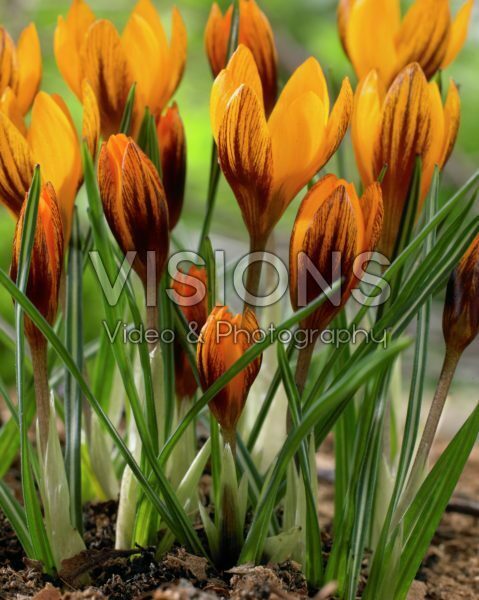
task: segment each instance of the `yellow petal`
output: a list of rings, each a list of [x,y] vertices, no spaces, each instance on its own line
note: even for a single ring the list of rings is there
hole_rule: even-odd
[[[133,15],[137,15],[143,18],[149,25],[153,31],[162,52],[168,48],[167,38],[163,27],[161,19],[151,0],[139,0],[135,6],[132,13]]]
[[[398,68],[402,68],[412,62],[418,62],[429,80],[440,67],[444,59],[449,43],[451,28],[451,18],[449,4],[449,0],[416,0],[405,16],[397,36],[399,63]]]
[[[66,19],[61,16],[58,17],[57,25],[54,36],[54,53],[58,67],[63,77],[70,88],[80,100],[81,98],[81,84],[83,76],[80,59],[81,49],[88,30],[95,20],[95,16],[87,3],[82,0],[73,0]]]
[[[156,37],[152,28],[146,20],[134,12],[129,19],[122,35],[122,43],[130,66],[133,79],[137,82],[136,93],[142,107],[148,106],[151,110],[153,107],[154,93],[158,78],[166,69],[166,56],[161,51]]]
[[[100,114],[96,97],[90,85],[87,80],[84,80],[82,87],[83,108],[82,131],[82,140],[86,141],[90,154],[94,160],[95,160],[100,134]]]
[[[229,35],[231,17],[227,23],[226,16],[223,17],[221,10],[216,2],[213,2],[205,30],[205,39],[204,37],[206,51],[213,75],[215,78],[226,65],[227,48]]]
[[[459,10],[455,19],[452,24],[451,33],[448,46],[447,51],[442,63],[441,68],[445,69],[447,67],[453,62],[463,47],[466,40],[469,26],[471,19],[474,2],[474,0],[467,0]]]
[[[361,199],[361,207],[363,212],[365,229],[364,234],[364,241],[363,252],[370,252],[374,250],[379,240],[381,235],[384,217],[384,209],[381,186],[378,182],[374,182],[366,188]]]
[[[186,64],[187,50],[187,34],[185,25],[182,17],[178,10],[174,7],[172,13],[172,32],[169,50],[169,73],[168,84],[165,95],[157,101],[157,114],[161,111],[175,92],[182,78]]]
[[[421,188],[422,186],[421,200],[425,199],[430,187],[434,171],[436,165],[441,167],[441,163],[445,138],[445,120],[441,94],[438,85],[434,82],[429,83],[430,99],[431,119],[433,124],[430,134],[430,143],[423,155],[422,160],[422,173]]]
[[[318,150],[324,141],[325,121],[325,108],[319,96],[309,90],[295,99],[291,104],[279,103],[274,112],[276,118],[270,121],[269,126],[272,143],[274,172],[273,189],[274,199],[271,209],[275,211],[274,222],[278,220],[291,201],[316,173]]]
[[[116,133],[119,129],[127,99],[132,83],[132,79],[124,49],[117,31],[111,22],[104,20],[99,20],[89,28],[81,54],[81,71],[89,82],[94,92],[98,102],[100,112],[102,132],[105,137],[112,133]]]
[[[23,115],[27,113],[32,104],[40,85],[42,74],[42,64],[40,43],[35,25],[32,23],[22,31],[17,44],[17,53],[19,73],[19,77],[17,97],[19,107]]]
[[[250,50],[241,44],[233,54],[228,64],[227,68],[220,73],[213,84],[210,103],[210,115],[213,134],[217,142],[219,129],[223,121],[224,114],[228,103],[232,96],[243,84],[255,92],[261,103],[263,102],[262,87],[257,67],[252,54]]]
[[[34,163],[26,140],[4,113],[0,111],[0,199],[12,212],[18,216],[24,200],[25,194],[29,189],[33,173],[33,169]]]
[[[18,89],[18,66],[15,46],[8,32],[2,27],[0,27],[0,94],[9,86],[15,94]]]
[[[352,122],[352,140],[357,164],[363,185],[368,185],[373,182],[376,176],[373,159],[375,148],[379,140],[379,135],[382,113],[383,90],[376,71],[371,71],[368,76],[359,83],[355,95]]]
[[[321,66],[315,58],[311,57],[298,67],[292,75],[281,93],[269,120],[270,127],[277,127],[276,121],[279,114],[283,115],[290,105],[298,98],[308,92],[314,93],[321,101],[324,108],[324,125],[326,125],[330,107],[327,85]]]
[[[446,102],[444,107],[445,133],[442,154],[439,163],[441,168],[443,168],[447,162],[454,148],[460,126],[461,112],[461,103],[458,89],[454,81],[451,79]]]
[[[385,211],[385,218],[381,243],[381,249],[388,258],[392,255],[408,194],[417,156],[424,156],[431,145],[431,92],[421,68],[415,63],[405,68],[395,80],[385,99],[379,140],[374,155],[374,174],[375,180],[386,164],[388,168],[382,186]]]
[[[0,111],[4,113],[21,133],[24,136],[26,136],[27,130],[23,118],[23,114],[20,109],[17,98],[9,86],[7,87],[0,98]]]
[[[355,0],[339,0],[337,12],[338,29],[342,46],[347,56],[350,58],[349,51],[347,44],[347,32],[349,24],[349,21],[351,10],[354,4]]]
[[[73,207],[81,174],[81,160],[77,135],[72,125],[71,117],[64,113],[65,108],[56,100],[44,92],[40,92],[35,99],[32,110],[31,125],[28,134],[28,139],[32,154],[36,162],[40,164],[43,180],[51,181],[56,191],[60,206],[64,231],[65,240],[69,240]]]
[[[349,17],[346,34],[346,46],[357,75],[360,79],[366,76],[372,69],[376,69],[383,80],[387,82],[395,75],[397,56],[394,40],[396,34],[400,26],[400,4],[398,0],[357,0],[350,8]]]
[[[268,211],[273,172],[271,140],[264,114],[264,108],[257,95],[250,87],[242,86],[234,95],[228,105],[218,136],[218,153],[221,166],[224,174],[234,192],[250,235],[254,240],[262,240],[271,230],[275,223],[269,219]]]
[[[327,124],[325,133],[325,137],[316,160],[316,172],[322,169],[327,163],[339,147],[348,129],[352,117],[354,101],[353,92],[348,78],[344,78],[339,96],[335,103]]]

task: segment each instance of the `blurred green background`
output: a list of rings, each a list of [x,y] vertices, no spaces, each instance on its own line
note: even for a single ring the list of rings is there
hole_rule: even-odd
[[[164,20],[165,28],[169,28],[171,7],[176,4],[182,13],[188,29],[188,61],[185,76],[176,97],[186,128],[188,147],[188,177],[186,198],[182,221],[177,230],[178,236],[189,248],[204,215],[211,142],[208,105],[212,79],[203,46],[203,33],[211,5],[210,0],[156,0],[156,5]],[[293,69],[311,54],[319,59],[326,74],[338,83],[346,74],[355,82],[355,78],[340,46],[336,25],[336,0],[258,0],[271,22],[276,36],[283,81]],[[479,12],[476,6],[467,44],[445,77],[453,76],[460,86],[462,102],[462,125],[455,152],[444,173],[442,194],[444,198],[465,181],[479,165],[479,120],[478,116],[479,80]],[[81,113],[79,103],[65,85],[56,67],[52,45],[53,33],[58,15],[67,13],[69,2],[56,0],[0,0],[0,21],[16,39],[22,28],[32,20],[36,23],[40,36],[44,61],[43,88],[49,92],[57,92],[64,96],[78,123]],[[212,227],[213,241],[219,248],[227,239],[230,259],[240,252],[246,239],[246,234],[237,205],[224,181],[220,185],[216,212]],[[134,0],[91,0],[90,5],[98,17],[110,18],[121,31],[134,4]],[[0,268],[9,268],[13,222],[4,209],[0,207]],[[477,345],[471,353],[471,360],[475,357],[474,366],[466,362],[462,369],[457,388],[468,392],[478,388]],[[292,224],[299,202],[297,198],[279,225],[276,240],[281,252],[286,251]],[[97,333],[98,319],[89,318],[88,311],[95,314],[99,304],[94,286],[87,285],[85,304],[88,337]],[[434,365],[440,360],[442,344],[440,329],[441,307],[439,301],[433,322],[432,347],[437,356]],[[3,345],[0,349],[0,371],[9,380],[13,375],[13,353]],[[348,178],[357,181],[350,140],[346,139],[344,146]],[[10,299],[0,290],[0,316],[5,321],[10,321],[13,313]],[[454,13],[461,4],[462,0],[451,2]],[[334,158],[328,168],[334,172],[336,167]],[[219,1],[220,6],[225,9],[229,2]],[[438,376],[435,365],[431,377]]]

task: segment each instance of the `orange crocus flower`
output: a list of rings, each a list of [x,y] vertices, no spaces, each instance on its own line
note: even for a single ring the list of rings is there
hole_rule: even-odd
[[[356,159],[362,180],[365,187],[375,181],[387,164],[387,169],[382,185],[385,210],[385,219],[380,249],[390,259],[393,253],[409,191],[417,155],[422,158],[422,181],[421,204],[429,190],[435,166],[444,167],[454,147],[460,123],[460,99],[456,85],[451,81],[444,107],[437,83],[428,83],[419,65],[411,64],[400,73],[387,92],[379,78],[377,72],[373,71],[358,85],[352,122],[352,136]]]
[[[183,206],[186,180],[186,141],[183,123],[176,102],[158,119],[157,130],[158,142],[159,146],[162,172],[162,181],[164,186],[168,204],[170,230],[174,229],[179,220]]]
[[[147,277],[148,273],[149,256],[153,257],[156,282],[159,282],[167,258],[169,245],[168,212],[166,196],[156,168],[133,140],[122,133],[110,137],[108,141],[103,143],[99,156],[98,173],[99,187],[105,215],[114,236],[123,253],[133,251],[137,253],[133,266],[147,290],[148,279],[153,280]]]
[[[0,26],[0,109],[16,121],[27,113],[39,88],[42,75],[42,69],[41,50],[37,30],[33,23],[25,28],[20,35],[16,47],[8,32]]]
[[[34,100],[31,115],[31,122],[24,138],[23,129],[18,129],[6,115],[0,112],[0,199],[18,218],[25,195],[29,188],[33,174],[33,164],[40,164],[43,181],[50,181],[58,198],[62,218],[65,243],[69,240],[74,201],[82,179],[82,172],[79,139],[68,108],[60,96],[39,92]],[[84,81],[84,93],[83,134],[87,141],[89,148],[93,151],[97,143],[99,122],[98,108],[88,84]]]
[[[293,198],[329,160],[340,144],[348,128],[353,105],[353,96],[348,78],[344,80],[338,100],[330,113],[330,101],[325,78],[319,64],[314,58],[310,58],[294,72],[281,94],[269,118],[265,114],[261,81],[255,61],[249,49],[240,45],[214,83],[210,104],[212,128],[217,145],[221,168],[234,192],[255,249],[262,247]]]
[[[362,197],[358,198],[354,185],[332,175],[327,175],[312,187],[302,202],[295,221],[290,243],[290,292],[292,305],[295,310],[310,303],[324,292],[314,279],[308,267],[308,262],[317,269],[327,284],[331,286],[343,276],[344,280],[335,305],[328,299],[302,324],[303,327],[321,332],[345,305],[352,291],[360,283],[359,275],[367,261],[367,253],[373,252],[380,236],[383,219],[383,208],[381,188],[377,182],[367,187]]]
[[[203,388],[207,389],[237,361],[254,343],[252,336],[259,327],[254,314],[251,310],[247,309],[243,314],[234,316],[230,313],[227,307],[216,307],[211,313],[201,333],[197,348],[197,360],[199,373]],[[228,383],[209,403],[209,408],[222,428],[225,441],[234,444],[235,433],[237,424],[243,410],[250,388],[257,376],[261,367],[261,357],[258,357]]]
[[[59,206],[52,184],[48,182],[42,187],[39,199],[37,222],[32,253],[27,289],[27,296],[51,326],[54,322],[57,314],[61,275],[63,266],[64,244],[61,216]],[[13,281],[17,279],[21,242],[26,204],[25,202],[20,213],[15,232],[13,245],[12,260],[10,275]],[[29,318],[25,316],[25,331],[30,345],[46,344],[46,340]]]
[[[473,6],[474,0],[467,0],[459,11],[454,21],[452,20],[449,0],[416,0],[401,20],[400,0],[340,0],[338,11],[339,30],[343,46],[359,78],[363,78],[374,68],[387,86],[408,63],[417,62],[422,68],[427,78],[431,79],[439,69],[444,69],[453,62],[465,43]]]
[[[105,137],[118,132],[129,92],[133,82],[137,82],[136,99],[136,125],[147,105],[155,117],[159,116],[178,86],[184,70],[186,59],[186,30],[179,12],[173,8],[171,40],[169,44],[160,18],[151,0],[139,0],[134,9],[121,36],[109,20],[97,20],[89,6],[82,0],[74,0],[66,18],[59,16],[54,41],[54,50],[59,69],[70,88],[81,99],[81,83],[86,77],[94,90],[100,108],[102,133]]]
[[[266,16],[260,9],[254,0],[239,0],[239,29],[238,42],[250,49],[257,65],[263,89],[263,96],[267,115],[273,109],[277,94],[277,55],[272,28]],[[216,2],[212,6],[205,32],[205,44],[208,57],[214,77],[216,77],[226,65],[229,39],[230,37],[233,6],[230,6],[224,15]]]
[[[479,234],[469,248],[452,274],[448,284],[443,319],[443,331],[448,349],[453,350],[460,355],[476,338],[479,333]]]

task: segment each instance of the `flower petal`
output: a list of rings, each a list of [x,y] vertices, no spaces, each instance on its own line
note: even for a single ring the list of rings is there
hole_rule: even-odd
[[[157,99],[157,113],[161,111],[177,89],[185,70],[187,53],[187,34],[185,25],[182,17],[178,10],[174,7],[172,13],[172,31],[169,52],[169,57],[168,84],[164,96]]]
[[[316,163],[315,171],[317,172],[325,166],[339,147],[348,129],[352,117],[354,102],[353,92],[348,78],[344,78],[339,95],[334,105],[326,127],[325,138],[320,150]]]
[[[21,133],[25,137],[27,132],[25,122],[24,124],[23,114],[19,106],[18,101],[16,96],[10,87],[7,87],[4,91],[0,98],[0,111],[4,113]]]
[[[230,29],[231,17],[232,12],[231,7],[227,12],[224,17],[217,3],[215,1],[212,5],[206,26],[204,39],[206,51],[212,72],[215,78],[226,65],[227,49]]]
[[[15,215],[19,215],[24,199],[25,195],[29,188],[33,174],[33,169],[34,163],[26,140],[5,114],[0,111],[0,199]]]
[[[399,60],[398,68],[402,68],[412,62],[418,62],[429,80],[440,67],[445,57],[449,44],[451,29],[451,18],[449,4],[449,0],[416,0],[409,10],[404,18],[397,37],[397,41]]]
[[[463,47],[466,40],[469,26],[471,20],[472,12],[474,4],[474,0],[467,0],[462,6],[458,12],[456,17],[452,24],[451,34],[446,54],[443,60],[441,67],[443,69],[447,68],[455,59]]]
[[[82,86],[83,111],[82,128],[82,140],[86,141],[90,154],[94,160],[96,156],[100,134],[100,115],[97,100],[93,90],[87,80],[84,80]]]
[[[376,176],[374,162],[374,151],[378,142],[382,116],[382,103],[384,95],[384,91],[376,71],[372,71],[358,85],[355,96],[352,123],[352,139],[357,163],[363,185],[367,185],[373,182]]]
[[[34,160],[40,164],[43,180],[51,181],[58,197],[62,218],[65,241],[69,240],[73,207],[81,175],[81,160],[77,135],[72,123],[71,117],[65,105],[44,92],[40,92],[35,99],[32,110],[31,126],[28,132],[28,140]]]
[[[374,182],[366,188],[360,201],[363,213],[365,227],[363,252],[372,252],[375,248],[379,240],[381,235],[384,217],[384,209],[381,186],[378,182]]]
[[[261,103],[263,102],[262,87],[257,67],[251,52],[246,46],[240,45],[231,58],[226,69],[220,72],[213,85],[210,103],[210,115],[213,134],[217,142],[218,135],[228,103],[233,95],[243,84],[255,92]]]
[[[461,113],[461,102],[458,89],[454,81],[451,79],[444,109],[445,127],[445,133],[443,151],[440,159],[440,163],[441,168],[445,166],[451,155],[455,145],[460,125]]]
[[[441,163],[445,141],[445,118],[441,95],[438,85],[434,82],[429,83],[430,98],[431,120],[433,124],[430,134],[430,143],[422,157],[421,203],[425,199],[430,187],[436,165],[442,167]]]
[[[282,91],[269,120],[269,124],[272,128],[278,126],[277,120],[281,123],[282,117],[295,100],[307,92],[312,92],[320,99],[325,110],[324,117],[324,125],[326,125],[330,107],[329,96],[326,80],[320,65],[315,58],[311,57],[295,70]]]
[[[118,132],[129,92],[132,84],[132,78],[123,47],[117,31],[111,22],[104,20],[98,20],[89,29],[82,50],[80,59],[81,71],[92,87],[98,102],[100,112],[102,132],[105,137],[110,134]]]
[[[42,64],[40,43],[35,25],[32,23],[22,31],[17,44],[18,72],[19,77],[17,97],[19,108],[23,115],[27,113],[32,104],[40,85],[42,74]]]
[[[325,128],[325,108],[320,98],[310,90],[295,99],[291,104],[279,103],[275,112],[275,120],[271,119],[269,126],[272,144],[274,172],[273,187],[274,200],[271,208],[275,213],[274,222],[278,220],[291,201],[316,173],[318,152],[324,140]]]
[[[394,76],[397,66],[397,54],[394,40],[400,25],[400,4],[398,0],[357,0],[350,8],[346,34],[346,46],[358,78],[364,78],[372,69],[376,69],[383,80],[387,82]]]
[[[418,64],[411,64],[402,71],[391,86],[385,99],[379,142],[375,151],[373,172],[375,180],[385,165],[389,166],[382,184],[385,209],[385,219],[381,244],[381,249],[388,258],[392,255],[411,181],[417,156],[424,156],[429,150],[431,143],[431,93],[425,77]]]
[[[347,56],[351,59],[348,48],[347,43],[347,32],[349,24],[349,20],[352,8],[356,0],[339,0],[337,12],[338,29],[342,46]]]
[[[15,94],[18,90],[18,66],[15,46],[11,37],[7,31],[2,27],[0,27],[0,94],[9,86]]]
[[[267,215],[268,205],[273,177],[272,144],[265,118],[262,104],[253,90],[243,85],[235,94],[229,103],[218,136],[218,155],[223,172],[234,192],[250,235],[254,239],[261,239],[270,232],[275,223],[271,223]]]
[[[73,0],[65,20],[62,16],[58,17],[57,25],[54,36],[54,53],[58,67],[63,77],[70,88],[80,100],[81,98],[81,84],[83,76],[80,58],[81,50],[86,35],[89,28],[95,21],[95,16],[87,3],[82,0]]]

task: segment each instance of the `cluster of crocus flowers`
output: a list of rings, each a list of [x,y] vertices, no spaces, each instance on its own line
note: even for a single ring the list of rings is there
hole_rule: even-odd
[[[365,189],[362,197],[358,198],[354,185],[333,175],[326,175],[312,187],[301,203],[294,225],[290,243],[290,293],[292,306],[296,310],[310,303],[324,291],[315,277],[316,270],[320,273],[326,285],[331,286],[342,278],[344,278],[335,303],[328,300],[303,322],[304,327],[320,333],[345,305],[355,287],[359,284],[361,275],[380,237],[383,221],[383,206],[381,188],[378,183],[373,183]]]
[[[121,36],[110,21],[96,18],[89,6],[82,0],[74,0],[66,18],[59,16],[54,41],[55,56],[60,71],[68,85],[78,98],[82,99],[81,85],[85,78],[89,81],[94,91],[100,108],[102,133],[105,137],[118,132],[130,89],[135,81],[137,85],[134,120],[137,127],[145,107],[149,107],[155,118],[159,116],[180,83],[186,62],[186,31],[181,15],[173,8],[171,38],[168,42],[161,20],[151,0],[139,0],[134,9]]]
[[[164,189],[155,166],[132,139],[121,133],[110,137],[102,146],[99,157],[98,172],[99,187],[105,215],[111,230],[121,250],[125,255],[129,252],[135,252],[133,267],[143,283],[147,293],[150,289],[149,284],[155,292],[165,265],[168,254],[169,243],[168,207]]]
[[[259,328],[254,313],[248,309],[243,313],[233,316],[226,307],[215,307],[209,316],[201,332],[197,348],[197,363],[202,387],[206,390],[231,367],[236,363],[247,350],[254,345],[254,334]],[[215,418],[221,426],[224,439],[234,450],[237,424],[243,410],[249,391],[261,368],[261,357],[258,357],[228,383],[209,403],[209,407]]]
[[[36,28],[34,24],[30,24],[21,32],[16,46],[9,34],[4,28],[0,26],[0,110],[7,114],[11,120],[18,124],[29,110],[39,87],[42,75],[42,65],[40,45]]]
[[[192,332],[198,335],[205,324],[208,316],[207,272],[206,268],[192,265],[186,273],[180,270],[175,275],[172,285],[174,293],[174,300],[178,305],[185,318]],[[193,398],[198,386],[188,359],[180,344],[175,342],[175,380],[177,399]]]
[[[39,198],[37,221],[26,293],[29,299],[50,325],[54,323],[57,314],[64,253],[64,239],[60,209],[53,186],[48,181],[42,188]],[[30,319],[25,316],[25,331],[31,350],[34,369],[36,399],[40,441],[42,452],[46,447],[49,422],[50,404],[47,371],[47,341]],[[13,281],[17,279],[24,219],[27,204],[25,200],[18,219],[14,237],[10,275]]]
[[[60,96],[43,92],[38,92],[32,106],[30,125],[27,130],[22,121],[23,128],[19,128],[8,116],[0,112],[0,199],[14,215],[18,217],[32,178],[34,164],[39,164],[44,181],[50,181],[56,193],[61,211],[65,241],[69,239],[74,202],[79,187],[82,181],[82,171],[79,139],[68,108]],[[84,82],[83,136],[91,152],[95,154],[99,133],[99,116],[95,98],[87,82]]]
[[[432,78],[439,69],[444,69],[453,62],[463,46],[467,36],[474,0],[467,0],[456,15],[455,20],[452,19],[449,0],[416,0],[401,20],[400,0],[340,0],[338,11],[339,31],[343,46],[359,78],[365,77],[374,68],[387,86],[403,68],[413,62],[417,62],[422,68],[427,78]]]
[[[434,82],[428,83],[419,65],[415,62],[402,70],[387,91],[374,70],[357,86],[352,124],[352,138],[357,162],[363,184],[367,186],[377,180],[383,169],[387,169],[382,184],[385,213],[383,232],[379,250],[391,258],[394,252],[403,213],[407,202],[417,157],[422,161],[422,185],[419,209],[428,192],[436,165],[442,169],[452,153],[460,124],[460,99],[456,85],[451,81],[444,106],[438,85]]]
[[[295,71],[284,88],[269,118],[266,117],[261,80],[253,55],[249,49],[240,45],[223,71],[218,76],[214,83],[210,104],[212,128],[217,145],[221,168],[237,199],[250,237],[252,250],[262,250],[273,229],[294,197],[328,161],[341,143],[349,124],[353,103],[352,91],[348,79],[344,80],[338,100],[331,111],[327,84],[319,63],[311,57]]]
[[[260,9],[254,0],[239,0],[239,21],[238,42],[249,48],[254,57],[262,84],[264,102],[267,115],[273,109],[277,94],[277,55],[272,28],[266,16]],[[226,65],[228,48],[231,32],[233,9],[232,4],[224,15],[216,2],[212,6],[205,32],[205,43],[208,59],[215,78]]]

